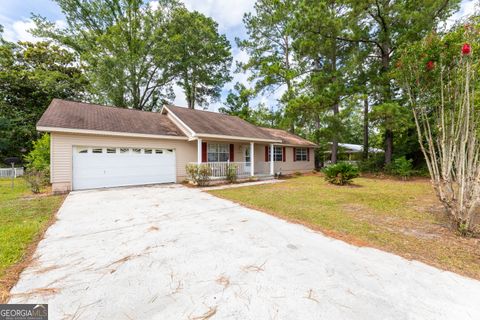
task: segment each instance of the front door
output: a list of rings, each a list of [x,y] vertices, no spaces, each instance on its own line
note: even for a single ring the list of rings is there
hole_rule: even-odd
[[[251,164],[251,157],[250,152],[250,148],[249,145],[246,149],[245,147],[244,156],[244,161],[246,164],[244,165],[248,168],[250,168]]]

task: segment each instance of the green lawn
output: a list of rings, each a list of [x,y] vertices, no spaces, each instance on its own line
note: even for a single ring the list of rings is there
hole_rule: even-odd
[[[328,184],[320,174],[289,179],[280,183],[211,191],[210,193],[277,216],[290,221],[303,224],[332,236],[357,245],[369,246],[396,253],[409,259],[415,259],[448,270],[480,279],[480,248],[478,239],[464,238],[458,235],[450,228],[450,224],[434,195],[430,183],[426,180],[402,181],[391,179],[357,178],[353,186],[336,186]]]
[[[29,247],[37,241],[60,206],[65,196],[33,195],[23,179],[17,178],[15,181],[15,187],[13,191],[10,186],[10,180],[6,179],[0,179],[0,302],[5,299],[12,281],[16,278],[15,271],[13,267],[20,262],[28,252]]]

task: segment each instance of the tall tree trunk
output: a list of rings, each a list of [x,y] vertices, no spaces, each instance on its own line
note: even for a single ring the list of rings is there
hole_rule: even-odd
[[[196,91],[195,83],[192,83],[191,87],[190,96],[188,98],[188,108],[193,109],[195,109],[195,104],[196,94],[195,89]]]
[[[364,100],[364,105],[363,134],[363,159],[366,160],[369,158],[369,109],[368,96],[366,96]]]
[[[393,150],[393,131],[388,129],[385,132],[385,164],[390,164],[392,160]]]
[[[290,125],[290,132],[293,134],[295,134],[295,127],[294,122],[295,121],[291,120]]]
[[[288,36],[285,36],[284,39],[284,50],[285,67],[287,71],[290,71],[290,45]],[[292,83],[290,78],[290,75],[286,75],[285,81],[287,86],[287,98],[286,105],[288,105],[289,101],[293,98],[292,95],[292,88],[293,90]],[[295,133],[295,120],[293,116],[294,115],[290,115],[289,123],[290,121],[290,127],[289,131],[293,134]]]
[[[185,71],[183,80],[184,84],[184,89],[185,95],[189,109],[194,109],[194,96],[193,89],[194,91],[193,82],[191,83],[193,84],[190,83],[188,77],[188,75]]]
[[[387,165],[391,163],[393,155],[393,144],[394,134],[392,130],[386,129],[384,140],[385,146],[385,164]],[[382,67],[381,71],[383,77],[389,70],[391,57],[390,56],[390,47],[389,43],[384,43],[382,46]],[[384,85],[383,100],[382,102],[385,103],[390,102],[392,99],[391,89],[391,85],[388,77]]]
[[[287,93],[288,91],[287,99],[288,99],[287,104],[288,106],[288,102],[293,98],[292,95],[292,85],[290,80],[287,80]],[[289,130],[292,134],[295,134],[295,119],[291,113],[289,116],[290,127]]]
[[[334,133],[332,140],[331,157],[331,161],[333,164],[337,163],[338,159],[338,138],[336,133]],[[338,116],[339,112],[339,105],[337,102],[333,107],[333,112],[335,120]]]
[[[338,158],[338,133],[336,129],[335,131],[332,138],[331,158],[331,162],[336,165]],[[332,83],[336,83],[337,79],[336,75],[337,69],[336,45],[336,42],[334,42],[333,47],[334,45],[331,64],[332,62],[332,74],[334,75],[332,78]],[[339,112],[339,97],[337,97],[336,101],[333,106],[333,113],[335,121],[337,120]]]

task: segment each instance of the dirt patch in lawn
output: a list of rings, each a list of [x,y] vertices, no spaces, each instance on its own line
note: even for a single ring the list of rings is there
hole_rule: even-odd
[[[291,222],[301,224],[334,238],[359,246],[367,246],[395,253],[403,257],[420,261],[442,269],[451,271],[480,280],[480,239],[462,237],[454,229],[443,208],[436,198],[427,179],[421,178],[415,180],[405,181],[385,177],[361,178],[355,180],[356,187],[342,187],[329,185],[321,176],[310,175],[288,180],[281,184],[249,187],[235,190],[225,190],[211,191],[212,194],[267,213]]]
[[[467,238],[459,236],[452,228],[452,224],[446,215],[442,206],[438,205],[432,207],[427,201],[423,207],[418,203],[406,205],[420,212],[428,212],[433,216],[433,221],[429,220],[424,220],[406,219],[394,216],[374,215],[363,206],[359,205],[349,205],[343,206],[345,213],[352,215],[352,219],[366,222],[378,230],[382,230],[394,236],[399,241],[393,241],[385,246],[393,252],[409,259],[413,259],[428,263],[440,268],[457,272],[475,278],[480,279],[480,274],[478,268],[470,269],[461,261],[460,256],[465,255],[469,255],[473,258],[472,263],[476,260],[480,261],[480,239],[476,238]],[[438,249],[443,247],[443,257],[441,261],[437,260],[439,254],[441,254]],[[384,249],[386,247],[379,246],[375,246],[380,249]],[[453,252],[453,248],[457,248],[458,252]],[[449,266],[445,266],[447,262]]]
[[[369,246],[368,242],[363,241],[357,238],[350,235],[341,233],[333,230],[326,229],[321,227],[316,224],[305,221],[300,219],[288,217],[271,210],[266,209],[262,207],[238,201],[233,200],[234,203],[240,204],[245,207],[255,210],[261,211],[268,214],[289,222],[303,225],[307,227],[312,230],[317,231],[330,237],[341,240],[360,247]],[[232,201],[230,198],[215,194],[217,197]]]

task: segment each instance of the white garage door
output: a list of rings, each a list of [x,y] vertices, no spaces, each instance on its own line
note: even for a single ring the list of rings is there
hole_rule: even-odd
[[[171,149],[131,148],[87,147],[81,147],[77,146],[73,148],[73,190],[96,188],[149,184],[175,182],[176,178],[175,155],[175,151]]]

